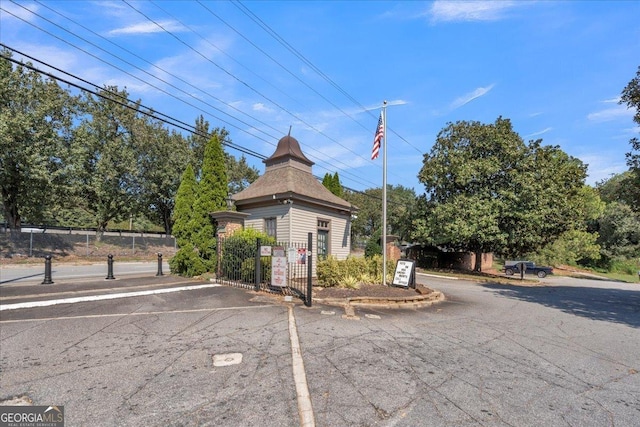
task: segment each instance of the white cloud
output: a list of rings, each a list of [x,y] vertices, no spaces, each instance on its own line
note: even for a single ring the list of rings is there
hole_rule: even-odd
[[[160,21],[157,26],[154,22],[143,22],[120,28],[109,31],[108,35],[117,35],[146,34],[162,32],[164,31],[177,32],[185,31],[185,27],[174,21]]]
[[[613,157],[602,153],[592,153],[578,156],[582,162],[588,165],[588,176],[585,182],[589,185],[594,185],[599,182],[609,178],[613,175],[621,173],[628,169],[623,159],[617,156]]]
[[[475,21],[495,21],[503,18],[506,10],[516,6],[516,2],[510,1],[453,1],[435,0],[429,10],[429,15],[433,22]]]
[[[253,104],[252,109],[253,111],[270,113],[274,111],[273,109],[267,107],[264,103],[259,102]]]
[[[554,129],[552,127],[548,127],[540,131],[524,136],[523,138],[527,139],[532,137],[542,135]]]
[[[633,117],[634,111],[623,105],[615,107],[609,108],[588,114],[587,119],[594,122],[603,122],[616,120],[622,118]]]
[[[2,8],[7,12],[0,13],[0,20],[11,19],[21,19],[28,22],[35,20],[35,16],[32,12],[36,13],[39,9],[37,5],[32,3],[27,3],[19,5],[11,3],[6,2],[2,2]]]
[[[613,98],[602,101],[604,103],[619,103],[621,98],[619,97],[615,97],[617,98]]]
[[[486,87],[480,87],[471,92],[461,96],[456,99],[451,103],[450,108],[453,110],[465,105],[473,100],[483,96],[487,94],[496,84],[492,84]]]

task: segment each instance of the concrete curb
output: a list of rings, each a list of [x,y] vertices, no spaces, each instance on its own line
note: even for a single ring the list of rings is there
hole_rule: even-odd
[[[415,308],[428,306],[445,300],[444,294],[438,291],[434,291],[429,294],[403,297],[369,297],[331,298],[313,298],[314,302],[321,304],[343,307],[355,306],[362,307],[375,307],[396,308]]]

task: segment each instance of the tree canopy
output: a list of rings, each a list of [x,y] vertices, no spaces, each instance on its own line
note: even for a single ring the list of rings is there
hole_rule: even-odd
[[[630,141],[631,147],[631,151],[626,154],[627,163],[631,170],[633,179],[630,183],[635,186],[634,199],[630,205],[636,212],[640,212],[640,182],[640,139],[633,137]],[[620,102],[626,104],[630,109],[635,109],[635,113],[633,119],[636,124],[640,127],[640,65],[635,76],[622,91]]]
[[[522,139],[513,129],[510,121],[499,117],[493,124],[463,121],[448,124],[438,135],[431,152],[425,155],[423,165],[418,177],[425,186],[425,196],[420,202],[423,215],[414,221],[413,238],[424,243],[479,253],[496,252],[509,256],[515,256],[533,252],[552,242],[566,231],[585,226],[583,211],[575,208],[582,202],[581,193],[586,175],[586,165],[554,146],[543,146],[540,140],[525,144]],[[479,255],[475,269],[480,269]]]
[[[25,66],[12,64],[10,51],[0,51],[0,211],[11,230],[18,230],[25,219],[32,224],[83,227],[94,227],[100,232],[117,223],[136,217],[138,223],[163,228],[168,235],[172,232],[175,196],[187,164],[192,164],[196,180],[201,181],[206,145],[214,135],[220,142],[228,140],[228,132],[223,128],[210,129],[209,123],[201,116],[196,119],[193,134],[186,137],[166,126],[138,101],[128,100],[128,92],[113,85],[92,93],[81,92],[77,96]],[[239,191],[258,178],[258,170],[248,165],[244,156],[239,159],[224,152],[222,164],[229,178],[227,193]]]
[[[9,59],[12,54],[4,49],[0,54],[0,190],[5,218],[11,230],[19,229],[24,218],[32,223],[44,220],[51,205],[55,203],[57,194],[63,193],[65,174],[66,157],[69,153],[70,131],[77,100],[55,82],[44,78],[38,73],[19,65],[13,67]]]

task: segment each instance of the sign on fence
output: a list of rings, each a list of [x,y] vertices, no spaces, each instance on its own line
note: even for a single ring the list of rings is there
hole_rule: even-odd
[[[260,246],[260,255],[263,256],[271,256],[272,254],[272,247],[270,246]]]
[[[273,255],[271,261],[271,282],[272,286],[281,287],[287,287],[287,270],[288,269],[287,258],[285,255],[284,247],[273,247]]]

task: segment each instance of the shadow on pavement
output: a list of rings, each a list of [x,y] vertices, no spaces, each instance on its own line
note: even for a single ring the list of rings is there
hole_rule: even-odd
[[[606,289],[587,287],[562,286],[544,287],[529,287],[494,284],[488,283],[481,286],[495,291],[502,296],[540,304],[548,307],[555,308],[567,313],[598,320],[624,324],[640,329],[640,290]]]

